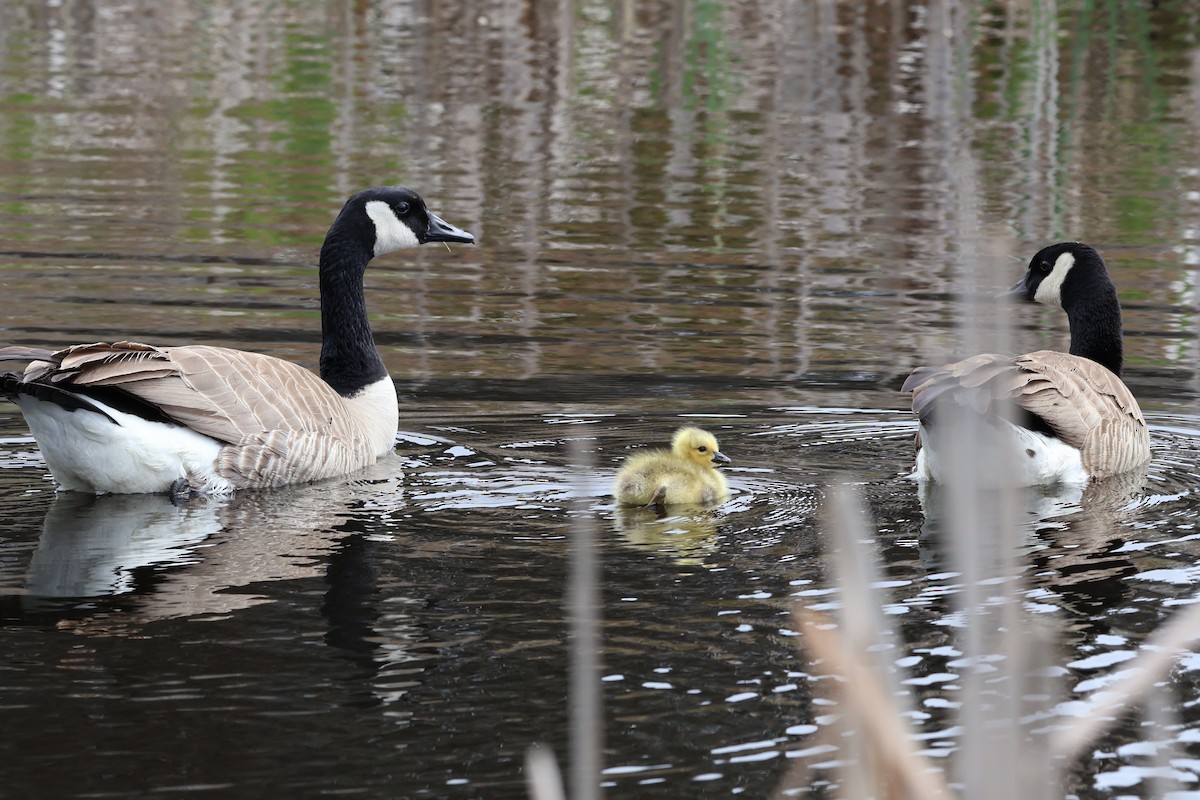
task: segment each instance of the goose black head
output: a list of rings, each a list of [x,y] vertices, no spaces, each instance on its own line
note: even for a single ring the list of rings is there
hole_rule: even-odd
[[[1082,298],[1094,299],[1112,294],[1115,299],[1115,291],[1102,258],[1094,248],[1079,242],[1063,242],[1043,248],[1031,259],[1027,272],[1003,297],[1061,307],[1068,310]]]
[[[1070,353],[1099,362],[1119,377],[1123,364],[1123,331],[1121,309],[1115,287],[1108,274],[1103,260],[1093,247],[1077,242],[1054,244],[1038,252],[1031,261],[1027,273],[1005,296],[1017,299],[1060,307],[1067,313],[1071,334]]]
[[[407,187],[378,187],[359,192],[350,197],[335,221],[333,228],[360,239],[374,256],[431,242],[475,243],[473,235],[446,222],[428,210],[421,196]]]

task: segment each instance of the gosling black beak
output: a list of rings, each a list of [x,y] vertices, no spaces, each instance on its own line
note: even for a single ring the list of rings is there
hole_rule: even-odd
[[[722,453],[718,451],[713,453],[712,459],[713,465],[727,465],[732,463],[731,459]]]
[[[996,295],[996,299],[1008,300],[1017,302],[1024,301],[1029,301],[1028,291],[1026,285],[1026,280],[1023,276],[1014,286],[1007,290]]]
[[[475,243],[475,237],[471,234],[446,222],[431,212],[428,212],[429,222],[423,242],[454,242],[471,244]]]

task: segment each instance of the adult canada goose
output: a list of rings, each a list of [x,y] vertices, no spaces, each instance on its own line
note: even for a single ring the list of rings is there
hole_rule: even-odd
[[[621,504],[637,506],[652,506],[661,509],[668,505],[713,506],[725,501],[728,496],[727,482],[718,467],[732,461],[720,452],[717,441],[711,433],[695,427],[682,427],[673,435],[671,450],[656,450],[631,456],[619,471],[613,485],[613,493]]]
[[[103,493],[200,492],[223,493],[242,488],[266,488],[339,476],[364,468],[392,449],[399,422],[395,387],[374,344],[363,294],[364,271],[373,256],[429,242],[474,242],[474,236],[430,214],[418,193],[404,187],[380,187],[359,192],[348,199],[330,228],[320,252],[319,276],[322,330],[320,376],[290,362],[257,353],[204,345],[160,347],[126,341],[78,345],[54,352],[25,347],[0,348],[0,361],[30,361],[23,373],[0,375],[0,389],[20,408],[60,489]]]
[[[1016,357],[984,354],[940,367],[920,367],[905,382],[902,390],[913,392],[912,406],[920,421],[920,445],[914,477],[944,482],[950,470],[944,453],[951,437],[938,435],[938,416],[950,408],[975,415],[989,424],[975,430],[999,432],[1006,443],[1011,482],[1021,485],[1076,483],[1123,473],[1145,465],[1150,458],[1149,431],[1137,402],[1120,377],[1123,363],[1123,337],[1120,304],[1102,258],[1092,247],[1075,241],[1045,247],[1032,258],[1025,276],[1005,296],[1026,301],[1059,306],[1067,313],[1071,335],[1070,354],[1044,350]]]

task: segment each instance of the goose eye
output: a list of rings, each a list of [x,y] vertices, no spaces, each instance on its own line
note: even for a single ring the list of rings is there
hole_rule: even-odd
[[[394,206],[394,209],[397,215],[403,215],[409,212],[410,208],[410,204],[407,202],[401,201]]]
[[[699,446],[698,449],[701,452],[707,452],[707,447],[705,446]]]
[[[1052,268],[1051,262],[1046,261],[1042,261],[1039,265],[1039,269],[1044,272],[1050,272]]]

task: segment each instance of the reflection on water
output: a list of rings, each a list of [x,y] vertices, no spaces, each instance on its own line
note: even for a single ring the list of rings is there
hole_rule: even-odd
[[[705,562],[705,556],[718,548],[718,518],[714,512],[699,512],[689,515],[670,516],[658,513],[654,508],[618,506],[615,521],[624,541],[649,553],[661,554],[681,565],[702,566]]]
[[[664,2],[303,3],[14,0],[0,4],[0,340],[40,346],[119,338],[245,346],[312,366],[320,349],[313,263],[330,214],[350,191],[384,182],[407,182],[481,238],[477,250],[413,252],[375,262],[367,276],[373,327],[402,395],[399,456],[352,480],[173,507],[163,499],[55,497],[19,415],[0,406],[0,618],[5,637],[0,780],[15,797],[66,797],[208,790],[233,796],[524,796],[519,769],[527,746],[566,737],[565,555],[578,502],[601,521],[605,770],[613,795],[771,794],[791,763],[810,765],[815,779],[792,794],[836,797],[821,768],[842,756],[790,624],[789,603],[838,604],[817,512],[831,483],[851,477],[876,517],[887,610],[902,631],[921,741],[950,758],[959,743],[945,724],[963,670],[948,596],[963,590],[945,566],[936,502],[908,481],[914,426],[896,389],[913,365],[950,360],[968,346],[952,323],[969,310],[987,338],[1011,316],[1017,352],[1066,344],[1065,322],[1053,310],[997,308],[981,299],[1016,279],[1027,256],[1051,239],[1084,238],[1103,250],[1125,305],[1127,378],[1154,426],[1154,458],[1143,485],[1024,496],[1026,606],[1065,631],[1059,668],[1074,697],[1102,684],[1174,605],[1192,602],[1198,585],[1194,497],[1200,457],[1195,272],[1200,262],[1196,10],[1190,3]],[[731,501],[705,515],[660,518],[617,508],[606,495],[615,468],[632,449],[697,418],[736,454]],[[1171,676],[1181,723],[1117,730],[1063,790],[1151,792],[1136,739],[1169,741],[1194,756],[1199,692],[1191,657]],[[567,465],[571,441],[591,452],[597,474],[577,482]],[[984,285],[964,285],[962,263],[983,264]]]
[[[1121,550],[1130,536],[1146,493],[1147,477],[1144,470],[1117,476],[1110,480],[1085,486],[1023,487],[990,496],[1006,516],[1015,514],[1014,525],[1023,533],[1031,572],[1028,581],[1035,592],[1056,595],[1060,604],[1085,618],[1094,613],[1102,615],[1133,592],[1124,579],[1139,569]],[[921,529],[921,558],[930,572],[944,571],[953,560],[953,530],[946,486],[924,483],[917,485],[924,522]]]
[[[348,534],[340,530],[358,509],[368,509],[380,521],[386,521],[405,505],[399,459],[386,457],[345,484],[331,483],[289,491],[238,494],[230,497],[199,497],[177,506],[165,495],[121,495],[95,496],[77,493],[55,494],[21,580],[4,572],[3,591],[21,599],[23,609],[40,609],[39,601],[57,598],[73,600],[137,594],[126,618],[141,623],[177,616],[225,614],[263,601],[249,588],[260,582],[323,576],[327,558]],[[70,608],[61,602],[45,608]],[[253,536],[239,535],[245,530],[256,530]]]
[[[181,508],[175,507],[165,496],[125,495],[99,497],[68,492],[56,498],[43,522],[42,533],[29,565],[23,593],[34,598],[87,598],[122,594],[135,590],[134,573],[140,568],[163,563],[182,565],[198,560],[193,552],[200,543],[220,530],[221,526],[214,509],[204,502]]]
[[[54,6],[21,1],[0,7],[0,109],[9,123],[0,129],[0,267],[19,313],[6,318],[10,340],[63,344],[114,330],[157,341],[227,341],[313,362],[317,335],[311,264],[331,212],[351,190],[385,181],[407,181],[481,237],[477,251],[407,253],[375,265],[370,274],[376,329],[393,373],[422,397],[617,400],[641,391],[652,404],[683,395],[795,402],[796,386],[849,393],[808,402],[854,405],[853,390],[893,387],[913,365],[954,355],[954,296],[989,288],[954,285],[955,259],[987,259],[1007,286],[1025,258],[1050,239],[1081,236],[1102,247],[1124,296],[1135,387],[1167,383],[1162,393],[1196,392],[1192,265],[1200,258],[1194,225],[1200,177],[1193,167],[1190,13],[1171,3],[1150,13],[1133,3],[1113,18],[1067,4],[1057,18],[1040,4],[990,7],[766,3],[631,5],[585,4],[569,15],[556,4],[492,5],[468,13],[416,4],[367,3],[330,14],[314,6],[243,2],[225,8],[134,0],[101,9],[86,0]],[[1045,345],[1050,313],[1021,310],[1018,352]],[[1100,49],[1110,25],[1118,50]],[[123,303],[139,298],[133,320]]]

